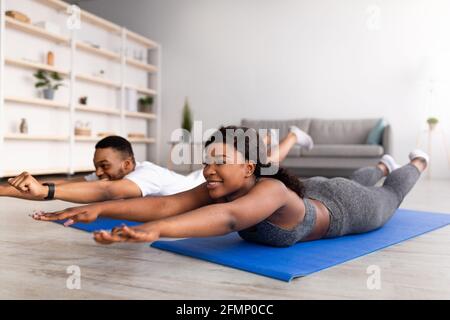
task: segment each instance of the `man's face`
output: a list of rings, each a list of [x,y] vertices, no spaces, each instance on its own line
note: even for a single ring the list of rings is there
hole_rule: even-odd
[[[129,157],[125,158],[122,153],[118,151],[111,148],[100,148],[95,151],[93,162],[96,169],[95,173],[100,180],[120,180],[126,175],[134,169],[133,161]]]

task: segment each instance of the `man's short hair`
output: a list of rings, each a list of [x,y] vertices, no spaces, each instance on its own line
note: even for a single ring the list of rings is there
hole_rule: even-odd
[[[134,163],[134,155],[132,147],[130,142],[126,139],[122,137],[118,136],[108,136],[97,142],[96,146],[95,144],[95,149],[100,149],[111,148],[122,153],[125,158],[127,157],[131,157]]]

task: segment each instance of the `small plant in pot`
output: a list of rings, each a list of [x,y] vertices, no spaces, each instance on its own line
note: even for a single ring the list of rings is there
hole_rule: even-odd
[[[151,113],[152,111],[153,101],[153,97],[151,96],[145,96],[138,99],[138,111],[140,112]]]
[[[183,109],[182,122],[182,129],[184,129],[182,138],[184,142],[188,142],[190,139],[190,134],[192,130],[193,123],[192,118],[192,113],[189,104],[188,100],[186,97]]]
[[[35,87],[38,88],[43,88],[43,92],[44,98],[49,100],[53,100],[54,96],[54,92],[61,86],[63,86],[63,79],[58,72],[49,72],[45,70],[39,70],[33,75],[37,80]]]
[[[434,117],[431,117],[427,119],[427,122],[431,131],[432,130],[435,128],[439,121],[438,119]]]

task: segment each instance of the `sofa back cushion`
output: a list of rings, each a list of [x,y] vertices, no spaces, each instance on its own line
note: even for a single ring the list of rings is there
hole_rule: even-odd
[[[279,129],[279,134],[280,140],[287,135],[290,126],[294,125],[298,127],[303,131],[308,132],[310,123],[310,119],[304,119],[282,120],[257,120],[241,119],[241,125],[247,127],[257,129]]]
[[[362,119],[342,120],[338,119],[334,120],[318,119],[311,119],[310,127],[308,132],[311,136],[315,144],[366,144],[367,138],[370,132],[380,119]]]
[[[301,156],[312,158],[310,157],[318,158],[322,157],[343,158],[372,158],[381,157],[383,154],[383,147],[379,145],[368,145],[357,144],[353,145],[341,144],[336,144],[329,145],[321,144],[316,146],[310,150],[301,150]]]

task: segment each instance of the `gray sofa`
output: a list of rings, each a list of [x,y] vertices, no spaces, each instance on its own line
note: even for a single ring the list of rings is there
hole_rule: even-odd
[[[376,164],[382,155],[386,153],[390,153],[390,145],[391,133],[390,126],[386,125],[383,132],[381,145],[374,145],[366,144],[367,137],[372,129],[380,119],[361,119],[341,120],[319,119],[273,120],[254,120],[242,119],[241,125],[258,129],[268,129],[272,128],[279,129],[280,138],[285,136],[288,132],[289,126],[295,125],[309,134],[313,138],[315,145],[313,149],[308,151],[295,146],[281,165],[289,169],[296,174],[300,176],[348,176],[355,170],[362,167]]]

